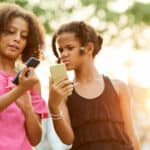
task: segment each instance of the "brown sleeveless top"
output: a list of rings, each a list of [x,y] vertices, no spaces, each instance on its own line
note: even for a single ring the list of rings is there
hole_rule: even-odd
[[[68,101],[67,103],[71,120],[71,124],[75,135],[75,139],[73,145],[71,149],[74,150],[133,150],[132,144],[129,138],[124,130],[124,122],[121,113],[119,98],[116,92],[113,87],[111,82],[108,78],[104,76],[104,80],[105,86],[103,93],[97,97],[93,99],[88,99],[84,98],[77,94],[75,90],[73,90],[73,94],[72,95],[68,97]]]

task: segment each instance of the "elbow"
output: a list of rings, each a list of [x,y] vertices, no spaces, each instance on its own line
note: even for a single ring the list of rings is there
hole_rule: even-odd
[[[63,142],[64,144],[69,145],[73,144],[73,141],[75,140],[67,140]]]
[[[74,141],[74,137],[75,139],[74,134],[73,134],[69,137],[71,138],[61,139],[64,144],[68,145],[72,145]]]
[[[34,146],[38,145],[40,142],[42,138],[42,132],[39,133],[39,134],[31,138],[28,138],[31,145]]]
[[[41,140],[41,138],[36,138],[38,139],[30,140],[30,144],[33,146],[35,146],[39,144]]]

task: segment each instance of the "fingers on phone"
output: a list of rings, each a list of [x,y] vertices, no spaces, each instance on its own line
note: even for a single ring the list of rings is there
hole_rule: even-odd
[[[20,78],[23,78],[28,70],[28,68],[26,67],[24,68],[23,69],[20,74],[20,76],[19,74]]]
[[[68,84],[62,88],[64,92],[65,94],[66,92],[66,96],[68,96],[72,94],[73,89],[73,85],[72,84]]]
[[[34,69],[30,67],[24,67],[20,74],[20,76],[21,78],[26,77],[30,76],[28,75],[33,75],[34,73]]]
[[[69,85],[72,85],[71,81],[67,80],[69,79],[65,79],[63,80],[62,80],[56,83],[57,86],[61,88],[65,87]]]
[[[28,71],[26,73],[29,75],[27,76],[31,75],[34,75],[34,68],[30,67],[28,67]]]

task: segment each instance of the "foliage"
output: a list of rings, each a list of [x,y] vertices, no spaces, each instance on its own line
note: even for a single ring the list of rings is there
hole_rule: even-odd
[[[150,7],[150,3],[148,4],[139,3],[135,3],[127,12],[127,16],[128,15],[131,17],[129,18],[133,18],[133,23],[137,24],[138,23],[143,22],[149,24],[150,24],[150,10],[149,12]]]
[[[18,4],[23,7],[31,10],[37,15],[41,18],[42,21],[45,26],[47,33],[51,33],[54,30],[52,26],[51,25],[51,21],[60,22],[64,16],[71,18],[72,13],[73,13],[78,10],[78,7],[80,7],[80,9],[90,6],[90,5],[94,5],[95,8],[94,11],[88,19],[87,17],[87,20],[94,16],[98,17],[100,20],[102,19],[106,21],[107,22],[112,22],[117,23],[119,20],[121,15],[125,15],[129,18],[129,22],[127,23],[138,24],[142,22],[149,24],[150,22],[150,16],[149,12],[150,4],[134,3],[131,8],[130,8],[125,12],[122,14],[120,14],[108,8],[108,2],[110,2],[110,0],[82,0],[80,1],[78,0],[78,3],[67,8],[64,5],[66,1],[67,0],[57,0],[53,1],[45,0],[42,1],[42,0],[36,3],[31,3],[31,0],[0,0],[0,2],[7,2],[14,3]],[[102,18],[99,12],[102,11],[105,13],[105,17]]]

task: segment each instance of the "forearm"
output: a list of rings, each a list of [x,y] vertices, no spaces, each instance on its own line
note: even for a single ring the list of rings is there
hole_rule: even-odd
[[[141,150],[139,141],[138,141],[137,137],[136,137],[132,139],[132,143],[133,143],[134,150]]]
[[[42,131],[41,122],[39,118],[33,111],[34,110],[30,110],[26,112],[25,117],[25,127],[27,136],[31,144],[31,145],[35,146],[36,145],[40,142],[42,135]]]
[[[64,113],[62,113],[61,116],[56,119],[51,116],[51,117],[53,121],[54,127],[57,134],[64,144],[65,144],[69,145],[73,143],[74,138],[74,134],[72,130],[71,126],[67,119],[65,117]],[[54,114],[59,114],[60,112],[60,110],[55,108],[56,109],[50,108],[50,111],[51,115]]]
[[[14,88],[10,91],[8,93],[4,93],[6,94],[0,96],[0,111],[3,111],[6,107],[12,103],[26,91],[24,88],[20,87],[16,87]]]

